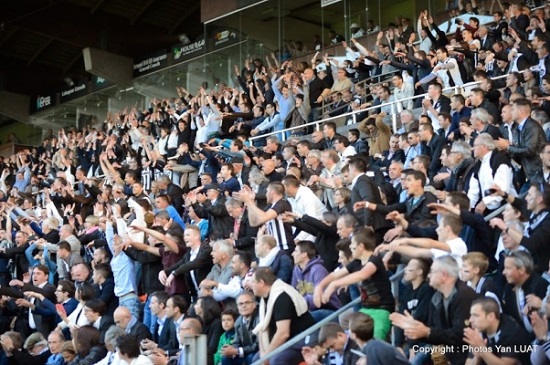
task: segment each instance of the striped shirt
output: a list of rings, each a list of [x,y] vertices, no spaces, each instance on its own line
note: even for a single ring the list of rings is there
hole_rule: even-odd
[[[289,202],[284,199],[280,199],[271,206],[266,209],[269,210],[273,210],[277,213],[277,217],[271,220],[266,223],[267,233],[275,238],[280,249],[283,250],[293,250],[295,246],[292,233],[292,225],[285,223],[283,223],[282,219],[281,214],[285,212],[292,212],[292,208]]]

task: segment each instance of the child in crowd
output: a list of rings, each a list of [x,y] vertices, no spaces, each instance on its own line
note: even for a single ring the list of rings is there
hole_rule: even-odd
[[[226,346],[231,346],[234,339],[235,333],[235,329],[234,325],[238,315],[235,311],[231,310],[226,310],[222,312],[221,319],[222,327],[225,332],[220,337],[217,351],[214,357],[214,365],[218,365],[222,364],[222,348]]]
[[[495,293],[499,293],[499,292],[495,283],[485,277],[489,264],[488,258],[482,252],[470,252],[463,256],[463,263],[460,275],[462,280],[479,294],[483,296],[488,296],[494,298],[500,306],[500,297]]]

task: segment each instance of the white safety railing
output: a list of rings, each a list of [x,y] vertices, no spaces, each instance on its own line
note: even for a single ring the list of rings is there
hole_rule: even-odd
[[[285,142],[286,138],[286,132],[291,132],[295,130],[299,130],[313,126],[318,132],[320,129],[320,125],[330,121],[343,118],[357,114],[381,108],[387,106],[391,106],[392,126],[395,132],[397,129],[397,113],[398,109],[397,105],[406,101],[427,97],[427,93],[423,94],[388,102],[362,109],[327,118],[297,126],[271,132],[248,138],[252,141],[262,138],[265,138],[274,135],[280,135]],[[473,81],[459,86],[455,86],[443,89],[443,94],[451,92],[454,94],[463,94],[465,89],[472,88],[479,85],[480,81]],[[495,80],[506,78],[509,75],[501,75],[490,79]],[[525,71],[521,71],[518,73],[522,73]]]

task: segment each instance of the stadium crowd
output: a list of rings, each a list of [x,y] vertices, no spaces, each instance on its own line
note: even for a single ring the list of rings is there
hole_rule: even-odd
[[[496,0],[491,26],[478,23],[476,2],[457,1],[458,12],[473,15],[450,36],[438,28],[427,11],[420,12],[416,32],[407,18],[378,34],[372,50],[353,37],[348,43],[332,30],[330,36],[346,48],[346,60],[315,54],[311,63],[254,59],[234,68],[234,81],[209,88],[206,82],[195,94],[179,87],[175,98],[151,101],[146,110],[128,109],[108,115],[103,125],[47,132],[42,145],[0,160],[0,334],[0,364],[69,365],[148,365],[185,364],[186,337],[199,334],[207,335],[208,364],[250,365],[359,296],[361,304],[341,314],[337,319],[269,360],[269,364],[354,364],[366,361],[370,364],[549,364],[550,346],[547,314],[550,309],[550,141],[550,42],[546,30],[550,23],[550,6],[531,10],[535,2],[509,4]],[[389,277],[404,268],[397,297]],[[313,131],[308,124],[329,116],[337,118],[322,123],[322,130]],[[366,32],[354,23],[353,35],[372,33],[372,22]],[[397,110],[398,130],[392,130],[391,119]],[[456,94],[457,88],[472,81],[478,82]]]

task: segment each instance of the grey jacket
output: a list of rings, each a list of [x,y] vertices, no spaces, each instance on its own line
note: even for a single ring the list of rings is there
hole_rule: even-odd
[[[235,336],[232,345],[240,351],[239,349],[242,348],[243,354],[245,357],[249,354],[259,352],[259,346],[257,338],[252,332],[258,323],[259,319],[257,307],[250,319],[246,325],[243,321],[243,317],[239,316],[235,323]]]

